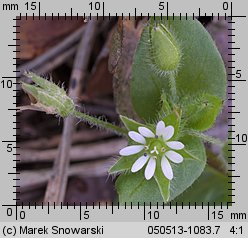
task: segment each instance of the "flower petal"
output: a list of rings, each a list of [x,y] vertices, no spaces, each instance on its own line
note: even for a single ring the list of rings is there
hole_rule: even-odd
[[[174,127],[172,126],[169,126],[165,127],[165,129],[163,135],[163,139],[166,141],[170,139],[171,139],[174,134]]]
[[[123,156],[127,156],[139,153],[141,151],[145,148],[144,147],[143,145],[130,145],[132,146],[128,146],[120,150],[119,154]]]
[[[172,162],[177,163],[181,163],[183,161],[183,157],[178,153],[174,151],[167,151],[165,154],[165,156],[171,160]]]
[[[156,164],[156,159],[152,157],[151,156],[150,160],[149,160],[145,170],[145,177],[147,180],[151,179],[155,172]]]
[[[145,144],[146,142],[145,138],[140,134],[134,131],[130,131],[128,134],[130,138],[134,141],[138,143]]]
[[[173,172],[170,164],[168,160],[164,157],[163,157],[161,161],[161,167],[164,174],[167,179],[172,180],[173,178]]]
[[[184,148],[184,144],[178,141],[170,141],[166,143],[168,147],[170,147],[172,149],[176,150],[180,150]]]
[[[165,125],[163,121],[159,121],[156,126],[156,135],[159,136],[163,135],[165,132]]]
[[[149,129],[145,127],[138,127],[138,131],[141,132],[139,133],[145,137],[150,138],[154,138],[155,136],[153,132]]]
[[[149,156],[144,156],[144,155],[140,157],[140,158],[136,160],[134,164],[132,166],[131,170],[133,173],[138,171],[143,168],[143,167],[146,163],[149,158]]]

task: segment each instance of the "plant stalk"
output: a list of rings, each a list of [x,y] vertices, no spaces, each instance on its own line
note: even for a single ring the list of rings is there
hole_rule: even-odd
[[[93,126],[99,127],[104,129],[112,131],[119,135],[125,136],[127,135],[127,131],[124,129],[120,127],[106,121],[104,121],[100,119],[89,115],[76,110],[75,110],[72,115],[81,120],[88,123],[89,124]]]

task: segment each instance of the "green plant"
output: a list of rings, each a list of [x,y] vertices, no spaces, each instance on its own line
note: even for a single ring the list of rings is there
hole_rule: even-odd
[[[109,170],[110,174],[120,174],[116,182],[120,204],[127,203],[149,202],[154,203],[171,201],[193,184],[202,173],[206,165],[206,154],[203,140],[215,143],[222,143],[202,133],[204,131],[212,127],[221,109],[226,93],[226,74],[224,65],[220,55],[211,37],[197,20],[183,19],[169,17],[168,19],[151,19],[147,24],[144,29],[135,54],[132,67],[131,90],[132,101],[135,111],[141,119],[142,123],[133,120],[124,115],[120,117],[126,129],[119,127],[77,111],[72,101],[61,88],[32,74],[27,75],[39,86],[23,85],[23,89],[35,99],[35,108],[64,117],[70,115],[75,116],[91,124],[112,130],[122,135],[128,135],[128,146],[120,151],[121,156]],[[208,168],[207,174],[212,172]]]

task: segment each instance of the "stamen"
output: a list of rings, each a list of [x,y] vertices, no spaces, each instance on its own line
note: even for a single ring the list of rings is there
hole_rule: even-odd
[[[159,153],[156,146],[154,146],[154,150],[151,151],[151,153],[156,153],[158,156]]]

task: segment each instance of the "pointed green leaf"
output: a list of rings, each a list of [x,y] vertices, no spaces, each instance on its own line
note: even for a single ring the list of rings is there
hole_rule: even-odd
[[[145,201],[147,205],[150,203],[154,205],[158,202],[161,203],[163,202],[163,199],[159,190],[156,182],[154,178],[150,179],[152,180],[147,181],[144,176],[144,169],[136,173],[131,173],[123,174],[119,176],[116,182],[116,185],[117,191],[119,195],[119,201],[121,205],[125,204],[130,205],[132,201],[132,205],[137,205],[138,203],[143,205]]]
[[[180,138],[180,140],[185,146],[186,151],[178,151],[178,153],[182,154],[184,158],[184,161],[180,164],[172,164],[173,171],[174,175],[174,177],[171,181],[171,186],[170,184],[171,189],[170,200],[171,200],[178,196],[190,186],[191,186],[196,179],[200,176],[203,171],[206,164],[206,155],[204,146],[200,139],[197,138],[192,136],[186,136],[182,138]]]
[[[226,202],[231,202],[231,197],[228,196],[229,192],[228,193],[228,188],[231,188],[230,183],[228,183],[228,177],[224,175],[212,168],[208,166],[207,165],[204,171],[200,177],[196,180],[192,186],[174,200],[173,203],[178,202],[188,203],[189,202],[194,204],[201,205],[202,203],[212,205],[219,205]]]
[[[188,100],[185,99],[183,103],[183,116],[185,120],[185,127],[188,128],[197,130],[202,131],[209,129],[214,123],[217,116],[222,106],[222,100],[214,95],[205,94],[195,100],[190,99]]]

